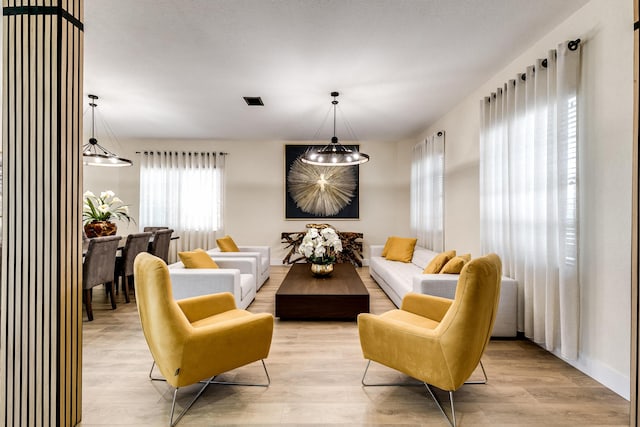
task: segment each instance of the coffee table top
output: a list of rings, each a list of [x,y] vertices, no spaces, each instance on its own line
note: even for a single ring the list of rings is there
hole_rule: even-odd
[[[334,269],[330,276],[322,277],[317,277],[312,274],[310,268],[310,264],[293,264],[275,295],[368,295],[368,292],[354,266],[349,263],[334,264]]]

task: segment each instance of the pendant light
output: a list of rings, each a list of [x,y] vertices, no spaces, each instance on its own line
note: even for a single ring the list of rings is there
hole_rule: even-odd
[[[95,108],[97,105],[94,101],[98,99],[98,96],[89,94],[88,96],[91,100],[89,104],[91,107],[91,137],[88,143],[84,144],[83,149],[83,163],[86,165],[95,166],[122,167],[131,166],[132,162],[127,159],[119,157],[114,153],[100,145],[95,137]]]
[[[346,147],[339,143],[336,133],[336,107],[338,103],[337,98],[340,92],[331,92],[331,96],[334,98],[332,102],[333,106],[333,136],[331,139],[331,143],[317,150],[310,149],[302,156],[301,161],[308,164],[323,166],[349,166],[358,165],[369,161],[368,155]]]

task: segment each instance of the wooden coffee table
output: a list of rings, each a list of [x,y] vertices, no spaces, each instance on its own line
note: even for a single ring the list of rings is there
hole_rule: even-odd
[[[275,295],[275,315],[281,319],[333,319],[337,320],[350,319],[355,319],[359,313],[369,312],[369,294],[353,265],[349,263],[334,264],[334,269],[330,276],[324,277],[314,277],[310,270],[310,264],[293,264]]]

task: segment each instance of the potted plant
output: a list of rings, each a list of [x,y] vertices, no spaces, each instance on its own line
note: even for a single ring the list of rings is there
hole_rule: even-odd
[[[330,274],[333,270],[333,265],[336,260],[336,253],[342,251],[342,244],[336,232],[333,228],[327,227],[320,230],[316,228],[309,228],[297,251],[304,256],[311,264],[311,270],[313,274],[321,276]]]
[[[115,196],[113,191],[108,190],[101,193],[99,197],[90,191],[84,192],[83,215],[83,220],[85,232],[88,238],[113,235],[117,232],[117,225],[110,220],[115,219],[130,222],[135,220],[129,215],[128,205],[125,205],[122,200]]]

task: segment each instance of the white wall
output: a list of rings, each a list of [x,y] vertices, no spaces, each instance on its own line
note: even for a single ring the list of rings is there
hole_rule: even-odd
[[[427,129],[421,137],[443,129],[446,133],[445,194],[445,247],[480,255],[478,178],[479,156],[479,106],[480,100],[557,45],[561,41],[578,38],[582,40],[583,58],[581,92],[582,121],[584,125],[579,155],[581,171],[580,237],[581,331],[579,360],[567,362],[629,399],[630,358],[631,222],[633,74],[633,15],[632,2],[628,0],[593,0],[503,69],[443,117]],[[406,143],[405,149],[413,143]]]
[[[135,151],[154,150],[211,150],[228,152],[226,167],[225,231],[239,244],[258,244],[271,246],[273,264],[280,264],[286,253],[280,239],[280,232],[304,231],[305,224],[320,221],[316,220],[285,220],[284,203],[284,146],[296,142],[272,141],[226,141],[128,140],[122,142],[116,151],[121,156],[134,160],[134,167],[114,169],[94,167],[85,167],[84,189],[98,192],[110,189],[126,202],[131,204],[131,214],[138,219],[139,205],[139,156]],[[368,245],[384,243],[389,235],[409,235],[409,153],[397,149],[397,144],[392,142],[359,142],[360,150],[370,155],[371,161],[360,166],[360,220],[325,220],[340,230],[364,233],[365,257],[368,257]],[[119,224],[119,233],[125,234],[139,229],[134,225]]]

